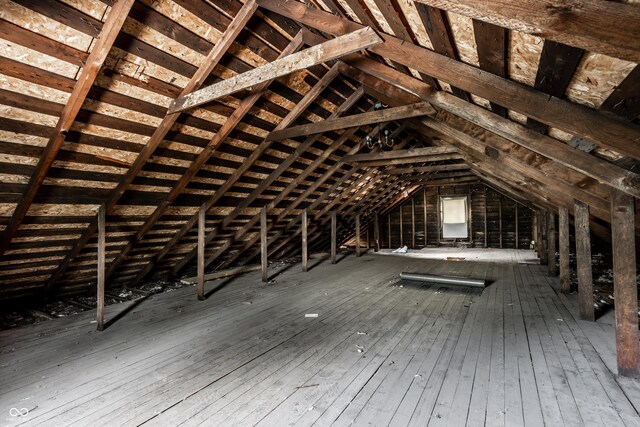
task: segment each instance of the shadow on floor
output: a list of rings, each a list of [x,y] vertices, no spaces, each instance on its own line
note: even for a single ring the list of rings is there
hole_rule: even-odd
[[[112,318],[105,322],[104,326],[104,330],[108,329],[112,325],[136,308],[148,299],[153,296],[153,294],[149,294],[133,301],[133,302],[117,314]]]

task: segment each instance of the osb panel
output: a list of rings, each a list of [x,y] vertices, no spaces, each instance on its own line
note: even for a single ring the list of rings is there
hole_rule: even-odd
[[[138,144],[142,146],[146,144],[149,138],[149,137],[138,134],[118,130],[97,125],[81,123],[76,121],[72,126],[71,129],[82,133],[111,138]]]
[[[476,95],[472,94],[471,93],[471,98],[474,103],[485,108],[490,110],[491,108],[490,102],[486,99]]]
[[[0,104],[0,117],[10,118],[16,120],[39,124],[46,126],[54,127],[58,121],[58,117],[44,114],[9,106],[3,105]]]
[[[421,46],[434,50],[432,44],[427,34],[421,19],[416,9],[414,2],[410,0],[400,0],[397,2],[406,18],[412,32]]]
[[[391,35],[395,35],[388,23],[373,0],[362,0],[371,13],[374,18],[379,24],[381,29],[386,33]]]
[[[116,93],[128,96],[137,99],[144,100],[153,104],[167,108],[167,109],[173,100],[172,98],[135,86],[129,84],[121,81],[111,79],[101,74],[99,74],[96,79],[95,85],[107,89]]]
[[[181,179],[182,175],[167,173],[158,172],[142,170],[138,175],[140,177],[144,177],[158,179],[163,179],[176,180]]]
[[[60,104],[66,104],[70,94],[68,93],[30,82],[28,83],[22,80],[13,77],[0,74],[0,85],[3,89],[45,100]]]
[[[150,216],[157,207],[158,206],[145,206],[141,205],[129,206],[118,205],[113,208],[109,213],[112,215],[140,216]]]
[[[32,165],[36,165],[38,161],[38,158],[24,156],[0,153],[0,162],[12,163],[13,164]]]
[[[46,257],[47,256],[43,257],[29,258],[21,259],[17,259],[9,261],[0,261],[0,266],[9,266],[18,265],[26,263],[46,261],[55,260],[60,260],[64,258],[64,256],[52,256]]]
[[[0,140],[13,143],[29,145],[34,146],[43,147],[47,144],[48,140],[47,138],[32,135],[22,134],[1,130],[0,131]]]
[[[636,64],[619,59],[596,53],[587,52],[583,57],[566,91],[566,97],[573,102],[598,109],[611,93],[626,77],[633,69]]]
[[[73,169],[93,172],[106,173],[117,175],[122,175],[126,172],[127,168],[120,167],[114,166],[94,165],[82,163],[82,164],[79,163],[57,160],[53,162],[53,167],[58,167],[68,169]],[[103,159],[109,159],[110,156],[99,156]]]
[[[557,128],[552,128],[552,127],[548,129],[548,135],[552,137],[561,141],[566,142],[572,139],[574,135],[571,134],[561,130]]]
[[[446,12],[449,20],[450,26],[460,59],[464,62],[475,66],[479,66],[479,63],[473,27],[473,23],[471,18],[451,12]]]
[[[108,57],[105,61],[105,67],[113,70],[117,72],[143,81],[147,81],[145,76],[152,77],[178,87],[183,88],[188,83],[189,79],[157,64],[145,60],[137,56],[114,47],[113,46]]]
[[[114,189],[118,183],[114,182],[94,181],[88,180],[64,179],[60,178],[55,178],[47,177],[43,182],[44,185],[54,185],[67,187],[90,188]]]
[[[29,182],[30,176],[26,175],[12,175],[1,173],[0,174],[0,182],[5,183],[9,183],[26,184]]]
[[[509,73],[509,77],[513,80],[529,86],[534,86],[536,76],[544,41],[542,38],[513,30],[509,32],[509,59],[508,63]]]
[[[355,22],[362,24],[362,22],[353,11],[347,3],[346,1],[342,0],[337,0],[337,1],[346,13],[349,19],[350,19]]]
[[[103,114],[107,116],[123,119],[136,123],[144,124],[149,126],[156,127],[159,125],[162,119],[136,111],[134,111],[110,104],[89,99],[87,99],[83,104],[83,109]]]
[[[106,19],[106,15],[107,5],[106,5],[98,0],[59,0],[64,3],[98,20],[103,21]]]
[[[518,112],[512,110],[508,110],[508,115],[510,119],[523,125],[526,125],[527,120],[526,116]]]
[[[0,0],[0,18],[1,18],[34,32],[82,51],[87,51],[92,41],[92,37],[87,35],[47,17],[36,13],[27,8],[7,0]]]

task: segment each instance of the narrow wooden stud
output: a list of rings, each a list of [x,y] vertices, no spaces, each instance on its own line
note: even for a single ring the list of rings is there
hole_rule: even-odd
[[[103,203],[98,210],[98,231],[97,254],[97,297],[96,306],[97,310],[96,314],[97,330],[101,331],[104,330],[105,290],[105,275],[106,257],[105,253],[106,239],[105,231],[106,227],[106,207]]]
[[[267,228],[267,211],[266,206],[262,208],[260,218],[260,228],[261,250],[261,276],[262,282],[268,282],[268,263]]]
[[[337,264],[337,214],[334,210],[331,215],[331,264]]]
[[[548,267],[548,272],[549,276],[555,277],[557,273],[556,262],[556,240],[555,219],[555,215],[553,211],[549,210],[548,212],[547,225],[548,230],[547,235],[547,253],[548,259],[547,263]]]
[[[206,206],[202,204],[199,210],[198,217],[198,221],[197,264],[197,299],[201,301],[205,299],[204,292],[205,257],[205,234],[206,212]]]
[[[379,219],[377,211],[374,215],[374,252],[379,252],[380,248],[380,238]]]
[[[360,222],[360,216],[358,213],[355,218],[355,226],[356,230],[355,232],[356,234],[355,238],[356,252],[356,256],[359,257],[361,256],[361,238],[360,233],[361,235]]]
[[[308,234],[307,236],[308,228],[308,213],[306,208],[302,212],[301,225],[302,247],[302,270],[306,273],[308,270]]]

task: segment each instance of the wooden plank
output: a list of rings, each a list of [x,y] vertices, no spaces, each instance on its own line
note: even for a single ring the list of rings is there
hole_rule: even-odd
[[[356,165],[360,167],[368,167],[391,166],[395,165],[418,164],[432,162],[438,162],[452,160],[462,160],[462,155],[456,152],[457,153],[428,155],[424,156],[394,158],[390,159],[372,160],[355,162]]]
[[[374,252],[379,252],[381,243],[380,239],[379,216],[377,210],[374,215],[374,227],[373,231],[374,235],[373,237],[374,243]]]
[[[308,213],[306,208],[302,212],[301,224],[302,246],[302,270],[306,272],[308,269],[308,237],[307,233],[308,223]]]
[[[576,250],[576,264],[578,287],[579,310],[581,319],[585,320],[594,321],[595,317],[593,297],[592,265],[591,256],[591,244],[589,222],[589,206],[576,200],[574,210],[574,219]]]
[[[268,242],[267,233],[268,229],[267,222],[267,210],[264,206],[261,211],[260,218],[260,224],[261,256],[261,268],[262,282],[268,282],[268,248],[267,246]]]
[[[388,169],[383,171],[383,173],[393,175],[401,175],[417,173],[425,173],[445,171],[445,172],[452,171],[468,170],[469,166],[466,164],[446,164],[442,165],[434,165],[418,167],[408,168],[394,168]]]
[[[507,58],[508,54],[508,30],[499,26],[489,23],[474,19],[473,22],[473,31],[476,43],[480,68],[498,76],[504,77],[508,76]],[[493,102],[491,104],[491,111],[507,119],[507,109]]]
[[[514,30],[536,35],[590,51],[596,52],[638,63],[640,59],[640,43],[635,36],[637,31],[637,24],[640,20],[640,11],[633,5],[622,4],[622,7],[611,8],[607,2],[602,0],[589,0],[576,4],[567,5],[563,4],[550,6],[533,0],[527,0],[516,3],[504,2],[461,0],[420,0],[418,2]],[[616,31],[610,31],[611,23],[615,23]]]
[[[344,156],[342,160],[346,163],[353,163],[384,160],[405,159],[420,157],[433,156],[443,154],[447,154],[456,153],[457,151],[454,147],[446,146],[439,146],[437,147],[431,147],[415,148],[403,150],[395,150],[371,153],[356,154]]]
[[[77,81],[57,122],[53,134],[49,139],[34,171],[30,178],[26,189],[14,211],[0,239],[0,256],[5,252],[32,204],[62,145],[68,132],[73,124],[119,32],[126,19],[135,0],[120,0],[113,7],[81,71]]]
[[[560,287],[562,293],[570,293],[570,264],[569,257],[570,253],[569,222],[569,212],[567,207],[561,206],[559,209],[559,256],[560,278]]]
[[[361,247],[360,249],[361,241],[361,237],[360,220],[360,216],[358,213],[355,217],[355,237],[356,253],[356,257],[360,257],[361,255]]]
[[[207,103],[224,96],[235,93],[250,87],[309,67],[336,59],[341,57],[382,43],[382,39],[370,28],[363,28],[346,35],[341,36],[323,43],[255,68],[242,74],[237,75],[174,100],[169,109],[169,113],[174,113]]]
[[[337,257],[337,216],[336,211],[332,211],[331,216],[331,263],[336,265],[337,260],[336,255]]]
[[[331,118],[326,120],[274,131],[269,134],[266,139],[272,141],[298,137],[298,136],[309,135],[342,129],[364,126],[370,124],[399,120],[432,114],[436,111],[427,103],[422,102],[405,106],[390,108],[354,115],[337,118]]]
[[[617,364],[619,376],[640,377],[640,348],[638,326],[638,300],[636,278],[636,258],[634,216],[635,211],[634,198],[618,191],[612,189],[611,196],[611,215],[613,258],[614,292],[615,300],[616,335]]]
[[[550,40],[545,40],[541,54],[535,81],[534,88],[555,97],[562,98],[583,55],[584,50]],[[545,134],[547,130],[546,125],[528,117],[526,124],[528,128],[532,129],[541,134]]]
[[[250,0],[245,4],[216,45],[212,48],[204,62],[191,78],[180,94],[183,95],[197,89],[216,66],[228,48],[233,42],[257,7],[255,0]],[[115,206],[122,195],[142,168],[169,131],[178,118],[180,114],[167,114],[140,152],[127,172],[113,191],[106,205],[107,212]],[[92,222],[81,238],[79,239],[55,272],[51,276],[46,285],[46,288],[49,292],[70,264],[73,259],[79,254],[96,230],[96,222]],[[122,17],[123,22],[125,17]]]
[[[106,253],[106,234],[105,230],[106,226],[106,208],[103,203],[98,210],[98,230],[97,253],[97,285],[96,316],[97,330],[101,331],[104,330],[105,322],[104,317],[105,309],[105,275]]]
[[[531,88],[446,57],[430,50],[386,34],[380,34],[385,42],[370,49],[371,51],[404,64],[433,77],[447,82],[510,109],[514,110],[552,126],[594,142],[598,145],[640,159],[639,133],[637,126],[626,123],[590,109],[543,93]],[[282,2],[278,0],[258,0],[260,6],[293,19],[301,23],[331,34],[340,35],[363,27],[362,25],[336,17],[330,14],[293,1]]]
[[[201,205],[198,214],[197,255],[197,296],[198,300],[204,300],[205,298],[204,294],[205,270],[205,242],[206,212],[205,205]]]
[[[548,272],[549,276],[555,277],[557,275],[556,258],[556,239],[555,218],[555,214],[553,210],[549,209],[547,215],[547,240]]]
[[[411,245],[412,243],[411,249],[415,249],[416,245],[415,240],[416,229],[415,224],[415,201],[413,197],[411,199]]]

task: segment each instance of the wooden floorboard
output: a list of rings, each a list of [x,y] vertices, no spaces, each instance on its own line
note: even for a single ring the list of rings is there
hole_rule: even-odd
[[[533,251],[429,250],[427,256],[381,256],[369,253],[360,258],[348,256],[335,265],[321,261],[306,274],[296,265],[277,276],[272,284],[262,284],[258,273],[207,283],[208,300],[196,301],[195,287],[187,287],[138,301],[108,306],[107,319],[130,307],[130,311],[103,332],[95,332],[94,313],[88,312],[0,333],[0,421],[2,425],[117,425],[252,426],[312,425],[437,426],[640,425],[640,386],[637,381],[616,376],[613,328],[609,323],[580,321],[574,295],[559,294],[557,279],[548,277],[544,266],[532,264]],[[401,271],[484,278],[490,283],[484,290],[399,281]],[[29,409],[28,416],[11,417],[10,408]],[[444,261],[453,254],[477,261]]]

